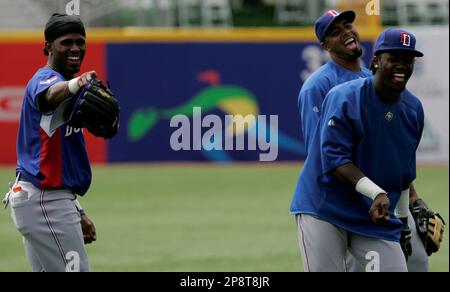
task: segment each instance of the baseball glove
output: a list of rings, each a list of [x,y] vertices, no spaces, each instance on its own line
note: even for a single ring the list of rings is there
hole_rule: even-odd
[[[104,85],[99,79],[93,79],[80,90],[79,97],[73,113],[67,125],[77,128],[86,128],[89,132],[98,137],[109,139],[117,134],[119,126],[119,119],[120,107],[114,95],[109,88]]]
[[[443,239],[443,235],[445,227],[445,223],[443,219],[439,214],[432,211],[425,203],[422,199],[417,199],[414,204],[410,205],[410,210],[414,218],[419,236],[424,244],[427,255],[429,256],[433,253],[438,251],[441,243]]]

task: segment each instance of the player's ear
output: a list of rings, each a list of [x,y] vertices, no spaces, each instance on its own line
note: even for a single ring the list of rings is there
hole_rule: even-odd
[[[53,51],[52,44],[52,43],[47,41],[46,40],[44,49],[43,51],[45,56],[51,55]]]
[[[371,70],[373,74],[375,74],[379,67],[379,57],[377,56],[373,56],[373,57],[370,64],[370,70]]]
[[[329,51],[329,47],[327,42],[325,41],[323,42],[321,42],[320,45],[321,48],[327,51]]]

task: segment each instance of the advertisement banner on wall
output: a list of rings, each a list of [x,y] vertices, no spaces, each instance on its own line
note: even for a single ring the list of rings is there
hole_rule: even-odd
[[[328,59],[327,54],[314,42],[278,43],[120,43],[107,45],[107,62],[109,79],[121,105],[121,132],[110,142],[109,161],[222,161],[269,161],[300,160],[305,158],[305,149],[301,138],[297,99],[298,93],[304,80]],[[364,42],[364,60],[367,65],[370,59],[371,42]]]
[[[449,30],[448,26],[442,27],[434,26],[432,27],[411,27],[409,30],[415,34],[417,41],[417,48],[424,53],[424,57],[416,59],[414,74],[409,81],[407,88],[417,96],[418,96],[423,105],[425,114],[425,126],[421,142],[417,152],[417,162],[424,163],[448,164],[449,158],[449,54]]]
[[[100,76],[110,81],[113,91],[118,97],[122,109],[120,134],[108,143],[86,133],[89,154],[92,162],[191,161],[283,161],[304,159],[305,151],[300,131],[299,116],[297,110],[297,95],[305,79],[329,58],[315,41],[269,42],[143,42],[94,43],[90,45],[82,70],[97,70]],[[425,53],[425,57],[416,59],[415,71],[407,87],[421,99],[425,112],[425,128],[417,156],[419,163],[448,163],[449,135],[448,42],[441,41],[448,39],[448,28],[433,27],[429,28],[411,28],[418,38],[418,48]],[[46,60],[42,53],[42,43],[0,43],[0,61],[9,70],[2,71],[0,81],[0,128],[5,142],[1,144],[0,164],[15,164],[15,146],[22,96],[27,83],[37,69],[45,65]],[[371,56],[371,42],[363,42],[364,51],[363,60],[367,66]],[[16,60],[21,60],[19,67]]]
[[[2,135],[2,141],[0,148],[0,164],[5,164],[14,165],[16,162],[16,141],[19,124],[20,114],[23,96],[28,82],[38,69],[46,65],[47,60],[43,53],[43,49],[44,43],[28,42],[22,42],[20,43],[0,43],[0,63],[5,70],[0,71],[0,131]],[[101,78],[106,78],[106,72],[104,64],[104,45],[99,43],[90,44],[81,71],[92,70],[96,70]],[[107,156],[107,146],[104,140],[95,137],[85,131],[85,137],[88,149],[90,160],[95,163],[106,162]]]

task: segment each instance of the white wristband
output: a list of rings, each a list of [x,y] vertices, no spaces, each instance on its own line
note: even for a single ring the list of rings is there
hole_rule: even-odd
[[[382,189],[368,178],[367,177],[363,177],[357,182],[356,187],[355,186],[356,191],[364,195],[373,200],[374,200],[377,195],[381,193],[388,193]]]
[[[403,191],[402,190],[400,197],[398,201],[395,209],[395,213],[396,217],[401,218],[402,218],[408,217],[409,209],[409,188]]]
[[[70,92],[70,93],[75,94],[80,88],[80,86],[78,84],[79,77],[71,79],[68,83],[68,88]]]

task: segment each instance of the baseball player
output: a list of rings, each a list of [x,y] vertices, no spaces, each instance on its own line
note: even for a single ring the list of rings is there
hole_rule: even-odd
[[[96,76],[95,71],[86,72],[76,79],[75,75],[79,70],[86,52],[86,35],[84,25],[78,17],[61,14],[52,14],[45,28],[45,46],[44,53],[48,58],[48,63],[37,71],[28,84],[24,95],[17,141],[18,164],[16,171],[16,179],[5,199],[5,203],[11,205],[11,215],[17,228],[22,235],[25,249],[32,271],[89,271],[88,260],[84,245],[96,240],[96,231],[93,223],[86,215],[76,199],[77,195],[85,195],[91,183],[91,170],[81,129],[71,127],[66,124],[52,130],[50,126],[55,109]]]
[[[369,77],[373,74],[370,70],[360,66],[359,58],[362,53],[359,36],[356,30],[352,24],[356,16],[353,11],[347,11],[341,12],[334,10],[330,10],[325,13],[316,20],[315,25],[315,31],[322,48],[329,52],[332,61],[325,64],[309,77],[303,85],[300,92],[298,100],[302,129],[303,134],[307,150],[316,126],[319,119],[321,106],[324,98],[331,88],[337,85],[355,79]],[[412,244],[414,252],[408,260],[408,271],[428,271],[428,257],[425,251],[423,243],[417,234],[413,217],[409,214],[408,219],[413,231]],[[346,260],[346,267],[348,271],[363,271],[364,267],[360,266],[349,253]],[[410,192],[410,202],[414,203],[418,197],[413,185],[411,185]]]
[[[329,91],[322,104],[322,112],[317,125],[309,140],[308,153],[291,205],[291,213],[296,215],[301,252],[305,271],[346,271],[345,262],[346,251],[350,252],[360,266],[373,271],[407,271],[406,260],[411,254],[411,230],[408,224],[409,202],[409,190],[416,175],[415,155],[423,130],[424,115],[420,100],[404,88],[413,71],[414,59],[424,55],[415,49],[415,36],[405,30],[391,29],[383,32],[375,43],[374,72],[373,77],[358,79],[338,85]],[[345,46],[355,34],[349,30],[346,37],[339,38]],[[355,13],[346,13],[353,19]],[[348,49],[356,48],[352,44]]]
[[[335,10],[330,10],[318,18],[315,23],[315,32],[322,48],[329,53],[332,60],[323,65],[310,76],[304,83],[300,91],[298,99],[298,105],[301,121],[301,127],[306,147],[307,152],[309,152],[312,136],[319,119],[321,106],[325,96],[331,88],[339,84],[355,79],[368,77],[372,75],[371,71],[366,68],[360,66],[359,58],[362,54],[359,35],[352,24],[356,16],[353,11],[345,11],[341,13]]]

